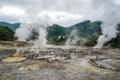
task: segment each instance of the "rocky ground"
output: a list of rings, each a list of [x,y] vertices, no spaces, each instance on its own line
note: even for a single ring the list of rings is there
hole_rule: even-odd
[[[24,46],[25,47],[17,46],[12,42],[13,45],[3,44],[0,43],[0,80],[120,80],[120,50],[116,48],[116,49],[107,48],[101,49],[96,49],[84,47],[77,47],[71,46],[73,47],[63,46],[49,46],[44,48],[36,49],[31,50],[30,47]]]

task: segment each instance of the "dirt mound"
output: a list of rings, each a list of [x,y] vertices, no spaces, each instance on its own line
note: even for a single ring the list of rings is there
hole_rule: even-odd
[[[27,42],[21,41],[0,41],[0,45],[4,46],[8,46],[8,47],[12,46],[23,47],[27,46],[29,44]]]

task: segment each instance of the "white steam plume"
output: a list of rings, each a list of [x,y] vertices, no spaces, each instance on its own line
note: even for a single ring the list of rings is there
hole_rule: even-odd
[[[46,26],[42,25],[44,26],[39,27],[38,31],[39,29],[38,33],[39,33],[38,39],[34,42],[34,46],[31,48],[32,49],[30,50],[35,49],[46,46],[47,44],[47,40],[46,35],[47,37],[47,33],[46,29],[47,31],[47,26]]]
[[[55,18],[53,19],[49,19],[53,22],[55,22],[54,20],[60,21],[59,20],[59,18],[62,22],[66,22],[65,21],[60,19],[63,18],[68,15],[68,14],[69,13],[74,14],[78,14],[83,15],[82,19],[80,16],[80,21],[87,20],[101,20],[103,23],[102,27],[101,25],[103,35],[100,36],[98,40],[98,45],[97,43],[96,47],[102,47],[104,44],[105,43],[113,38],[117,37],[116,36],[117,31],[118,32],[116,28],[118,23],[120,22],[120,17],[119,12],[120,14],[120,8],[119,4],[116,4],[115,0],[74,0],[70,1],[64,0],[55,0],[52,2],[48,0],[48,4],[46,5],[42,5],[41,1],[44,2],[44,0],[42,0],[39,2],[39,0],[37,1],[31,0],[32,2],[31,4],[27,4],[27,2],[26,3],[25,2],[26,6],[24,6],[29,18],[30,18],[28,22],[35,23],[39,23],[40,25],[44,25],[49,24],[49,20],[48,16],[50,16],[52,18],[54,17],[51,14],[58,12],[57,14],[61,12],[67,13],[65,16],[61,16],[61,17],[55,15]],[[17,36],[19,40],[21,40],[25,41],[31,34],[31,28],[24,26],[25,27],[20,27],[19,30],[16,31],[16,36]],[[34,4],[35,7],[34,8],[32,4],[33,2],[35,3],[41,3],[41,5],[37,4],[39,5]],[[48,11],[45,16],[43,15],[42,14],[43,11],[46,11],[44,10]],[[46,29],[44,28],[38,28],[37,27],[38,33],[40,33],[41,29]],[[44,39],[41,39],[40,34],[39,35],[39,37],[38,41],[41,40],[43,40]],[[71,17],[69,20],[69,18],[65,20],[71,21]],[[23,5],[19,3],[17,3],[21,5],[19,7],[23,6]],[[43,30],[43,32],[45,32],[47,31]],[[36,27],[32,26],[34,27],[35,30],[36,28]],[[40,14],[38,17],[38,13]],[[45,33],[45,34],[46,35],[48,33]],[[40,42],[45,43],[41,41],[40,41]],[[77,22],[79,20],[78,18]],[[47,42],[46,41],[46,40],[43,41]],[[54,3],[56,4],[51,4]],[[51,11],[53,12],[48,12]],[[73,14],[72,16],[74,17]],[[70,10],[69,8],[70,6]],[[23,26],[22,24],[21,26]],[[28,0],[27,1],[29,2]],[[46,4],[46,1],[45,2]],[[39,7],[40,6],[42,7]]]
[[[47,30],[48,25],[50,25],[48,20],[49,20],[47,16],[43,15],[44,16],[40,16],[37,18],[33,19],[33,21],[31,21],[28,23],[23,23],[19,26],[21,27],[17,29],[16,32],[15,36],[17,37],[19,41],[25,41],[29,39],[32,34],[32,30],[35,30],[39,35],[38,34],[38,38],[35,42],[35,45],[33,46],[39,47],[37,46],[46,45],[47,41],[46,37],[47,33],[46,28]]]
[[[72,32],[70,34],[68,39],[65,44],[67,46],[72,45],[76,45],[78,40],[79,40],[78,31],[79,30],[74,30],[76,29],[72,30]]]
[[[38,40],[41,41],[40,44],[41,42],[44,46],[47,42],[46,36],[47,34],[46,28],[40,28],[39,31],[39,35]]]
[[[102,27],[101,25],[102,31],[102,35],[98,38],[98,42],[96,46],[94,47],[97,48],[101,48],[105,43],[109,41],[113,38],[116,38],[118,30],[117,32],[117,25],[120,21],[120,17],[119,12],[120,14],[119,10],[119,6],[115,4],[112,0],[106,0],[106,3],[104,3],[102,2],[103,0],[99,0],[98,2],[98,3],[99,3],[103,4],[101,5],[98,4],[97,7],[102,6],[104,9],[103,8],[104,12],[105,13],[103,13],[101,18],[100,18],[103,22]],[[99,2],[99,1],[101,1],[101,2]]]
[[[42,42],[41,43],[41,44],[45,44],[46,42],[46,38],[47,32],[46,31],[47,25],[43,25],[39,23],[23,23],[19,26],[21,27],[17,29],[16,32],[15,36],[17,36],[19,41],[25,41],[29,39],[32,34],[32,30],[34,29],[39,35],[38,37],[38,41]]]
[[[15,35],[18,39],[18,41],[26,41],[28,38],[29,40],[29,38],[31,34],[32,29],[33,27],[29,24],[24,23],[20,25],[20,29],[19,27],[15,32],[16,32]]]

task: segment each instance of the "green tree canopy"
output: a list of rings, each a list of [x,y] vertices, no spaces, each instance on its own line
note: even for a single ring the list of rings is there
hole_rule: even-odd
[[[14,33],[11,29],[6,26],[0,26],[0,40],[6,41],[10,41],[14,39]]]

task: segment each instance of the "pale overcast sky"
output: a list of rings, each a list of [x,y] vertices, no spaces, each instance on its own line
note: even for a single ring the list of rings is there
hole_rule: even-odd
[[[120,0],[0,0],[0,21],[5,21],[14,23],[19,22],[23,23],[32,22],[38,22],[38,23],[45,18],[45,20],[46,20],[51,23],[55,23],[66,26],[72,25],[81,21],[88,19],[92,20],[96,20],[102,17],[106,9],[106,5],[108,5],[107,8],[111,8],[113,6],[116,10],[120,10],[119,6],[120,4]]]

